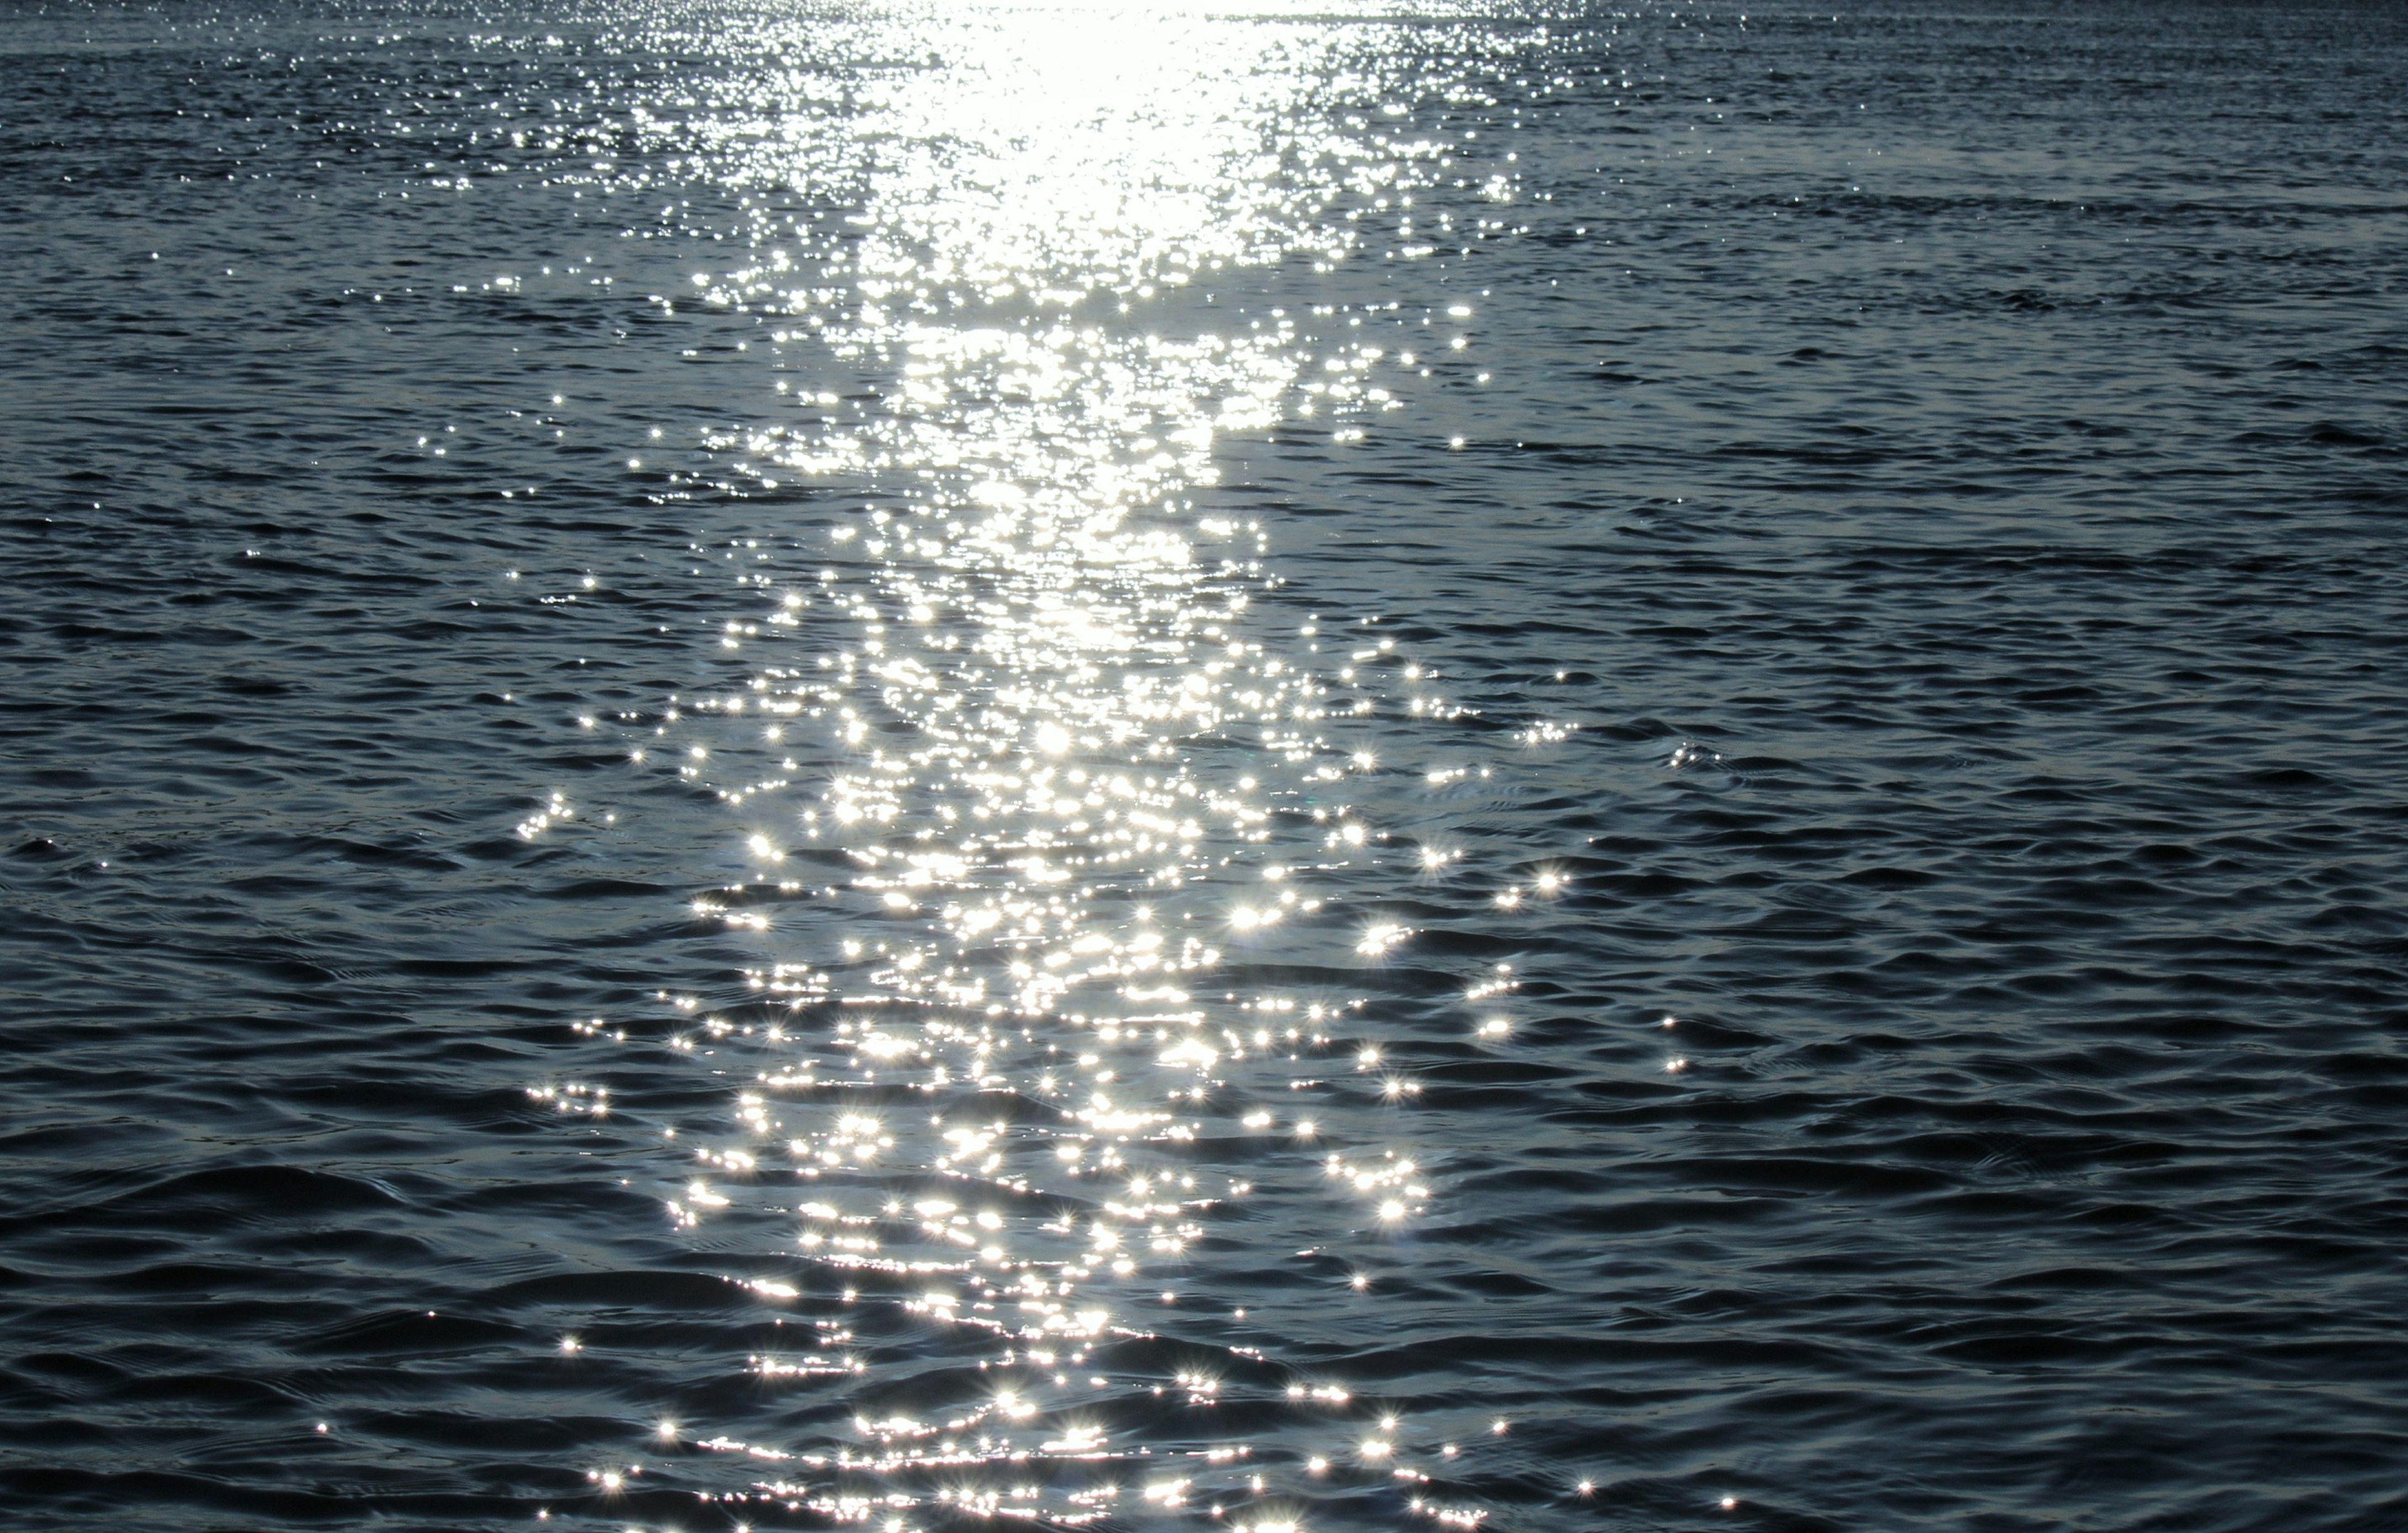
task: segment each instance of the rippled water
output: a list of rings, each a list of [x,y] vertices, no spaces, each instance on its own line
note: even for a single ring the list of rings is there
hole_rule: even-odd
[[[2394,6],[1481,8],[609,4],[580,7],[12,7],[0,34],[6,642],[0,1497],[18,1526],[940,1529],[993,1520],[1206,1528],[2394,1528],[2408,1526],[2406,1009],[2408,15]]]

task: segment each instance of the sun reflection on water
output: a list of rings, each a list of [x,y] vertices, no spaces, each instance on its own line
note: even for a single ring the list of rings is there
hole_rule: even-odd
[[[1311,99],[1333,79],[1329,28],[1273,27],[1155,7],[1071,7],[924,21],[909,36],[929,66],[888,77],[853,135],[876,163],[842,223],[769,194],[808,181],[813,131],[753,133],[728,166],[752,221],[742,260],[674,298],[755,321],[780,411],[706,438],[736,486],[802,501],[800,568],[743,545],[747,606],[721,624],[717,651],[745,675],[666,714],[659,752],[726,807],[745,876],[692,902],[692,915],[752,945],[738,997],[661,996],[676,1054],[743,1082],[666,1200],[673,1225],[717,1252],[790,1254],[789,1276],[747,1279],[791,1340],[745,1362],[766,1409],[738,1422],[683,1401],[653,1429],[660,1449],[745,1461],[756,1477],[705,1498],[900,1528],[963,1514],[1068,1524],[1145,1514],[1294,1533],[1304,1505],[1354,1483],[1426,1484],[1456,1450],[1273,1354],[1277,1328],[1217,1293],[1199,1254],[1246,1250],[1252,1203],[1268,1196],[1330,1241],[1300,1253],[1348,1302],[1368,1303],[1379,1250],[1411,1235],[1436,1194],[1408,1125],[1420,1083],[1382,1062],[1377,1016],[1344,976],[1410,957],[1414,929],[1331,897],[1334,878],[1402,856],[1420,880],[1446,877],[1466,851],[1403,838],[1348,802],[1348,785],[1383,769],[1345,721],[1460,715],[1392,640],[1317,615],[1281,617],[1268,527],[1213,496],[1225,443],[1301,425],[1343,447],[1400,401],[1414,358],[1374,342],[1356,312],[1261,302],[1266,272],[1329,272],[1363,252],[1360,209],[1402,201],[1441,145],[1334,130]],[[1480,1510],[1417,1499],[1412,1508],[1468,1527]],[[574,1088],[546,1088],[563,1112],[603,1110]],[[1315,1451],[1246,1441],[1272,1424]],[[1450,764],[1426,774],[1438,786],[1487,768]],[[1500,968],[1469,999],[1511,990]]]

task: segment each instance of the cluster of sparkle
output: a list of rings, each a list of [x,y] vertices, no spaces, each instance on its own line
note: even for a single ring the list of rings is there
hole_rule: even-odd
[[[1267,525],[1213,495],[1228,439],[1306,424],[1335,451],[1363,440],[1469,332],[1470,303],[1242,306],[1240,274],[1295,262],[1323,275],[1372,251],[1414,262],[1476,232],[1438,211],[1416,232],[1416,190],[1456,170],[1448,140],[1412,130],[1405,106],[1307,130],[1306,95],[1348,81],[1313,36],[1149,9],[1072,7],[952,24],[924,18],[914,46],[944,67],[885,77],[851,97],[887,145],[842,218],[793,212],[775,193],[832,146],[824,78],[769,79],[764,109],[711,145],[750,223],[728,255],[654,304],[750,319],[779,410],[702,434],[711,475],[646,468],[664,505],[702,494],[824,490],[807,529],[688,553],[737,567],[748,603],[717,626],[715,661],[742,671],[628,728],[630,764],[716,795],[748,872],[692,900],[691,916],[752,946],[738,995],[658,995],[654,1022],[672,1054],[731,1081],[723,1120],[659,1130],[684,1165],[661,1201],[676,1228],[758,1254],[771,1231],[787,1276],[745,1280],[794,1340],[743,1360],[762,1400],[844,1404],[841,1428],[661,1423],[662,1450],[748,1466],[743,1486],[703,1493],[734,1517],[795,1512],[902,1530],[961,1516],[1081,1524],[1143,1513],[1260,1533],[1297,1533],[1301,1506],[1335,1484],[1403,1483],[1412,1514],[1477,1527],[1450,1420],[1417,1430],[1348,1384],[1282,1365],[1245,1310],[1190,1291],[1206,1244],[1239,1239],[1251,1199],[1313,1199],[1345,1256],[1337,1297],[1369,1303],[1381,1254],[1428,1220],[1444,1177],[1410,1140],[1420,1082],[1389,1061],[1377,1008],[1342,986],[1243,978],[1259,959],[1341,973],[1409,960],[1414,927],[1336,892],[1354,873],[1461,878],[1471,851],[1377,819],[1349,800],[1350,784],[1385,770],[1359,733],[1369,719],[1426,725],[1440,759],[1414,774],[1435,788],[1490,778],[1479,747],[1437,727],[1474,717],[1371,619],[1285,618]],[[1470,1037],[1502,1046],[1516,977],[1502,964],[1466,976]],[[1241,1398],[1324,1449],[1271,1452],[1215,1431],[1213,1411]],[[1481,892],[1505,910],[1565,894],[1564,872],[1516,865]],[[941,1338],[942,1368],[882,1364],[870,1327]],[[582,1087],[537,1088],[552,1111],[600,1117],[607,1101]],[[519,827],[531,839],[577,813],[556,796]],[[1504,738],[1516,747],[1562,741],[1573,726],[1543,722]],[[599,1490],[627,1494],[642,1465],[595,1470]],[[596,166],[596,189],[634,195],[618,170]],[[876,397],[827,386],[849,369]]]

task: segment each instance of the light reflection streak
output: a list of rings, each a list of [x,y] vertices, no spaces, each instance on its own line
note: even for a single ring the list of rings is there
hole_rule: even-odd
[[[1267,528],[1215,506],[1216,443],[1303,422],[1342,447],[1395,408],[1414,357],[1366,340],[1359,313],[1223,303],[1242,274],[1297,265],[1325,276],[1364,250],[1346,204],[1403,207],[1440,145],[1314,127],[1333,33],[1130,7],[1064,7],[914,22],[911,50],[942,64],[882,85],[857,140],[885,146],[861,205],[834,234],[781,217],[767,189],[804,182],[809,131],[764,125],[729,169],[754,220],[740,265],[697,272],[681,301],[759,320],[785,417],[706,437],[736,485],[817,494],[802,572],[762,570],[716,639],[750,674],[666,712],[661,753],[728,807],[745,878],[694,901],[691,913],[754,944],[740,1004],[661,994],[674,1055],[751,1074],[665,1204],[676,1228],[793,1253],[794,1280],[753,1278],[752,1292],[796,1315],[795,1343],[746,1363],[764,1392],[846,1401],[850,1428],[783,1436],[738,1423],[661,1418],[657,1440],[763,1469],[728,1504],[914,1526],[939,1513],[1079,1525],[1133,1511],[1291,1533],[1312,1480],[1429,1478],[1393,1415],[1370,1438],[1343,1383],[1291,1380],[1254,1343],[1242,1306],[1211,1320],[1182,1298],[1180,1280],[1266,1176],[1330,1204],[1326,1223],[1365,1247],[1407,1237],[1435,1194],[1397,1125],[1420,1084],[1382,1063],[1364,998],[1332,992],[1345,973],[1407,955],[1416,933],[1402,922],[1327,908],[1329,877],[1405,852],[1422,881],[1449,877],[1468,850],[1402,839],[1344,801],[1348,783],[1382,770],[1340,721],[1461,716],[1392,639],[1306,623],[1272,639]],[[1326,1422],[1326,1451],[1272,1467],[1159,1415],[1165,1399],[1201,1413],[1237,1397]],[[873,1362],[873,1324],[947,1338],[919,1367]],[[1334,978],[1315,996],[1246,977],[1270,949]],[[605,1110],[574,1085],[538,1092],[564,1113]],[[520,831],[530,838],[577,811],[557,794]],[[1428,1515],[1470,1527],[1484,1512],[1432,1503]],[[1426,773],[1434,786],[1490,769],[1455,763]],[[1560,891],[1549,870],[1499,904]],[[1349,1261],[1332,1284],[1363,1294],[1370,1276]],[[1177,1453],[1193,1465],[1168,1477],[1137,1465]],[[1510,991],[1502,967],[1466,998]],[[1204,1346],[1225,1368],[1181,1365]]]

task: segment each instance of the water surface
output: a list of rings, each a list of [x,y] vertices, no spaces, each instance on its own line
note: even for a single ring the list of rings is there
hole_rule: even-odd
[[[16,287],[6,389],[5,1216],[0,1487],[23,1526],[531,1527],[1110,1526],[1214,1528],[2386,1528],[2403,1526],[2403,829],[2408,27],[2394,7],[1380,7],[689,4],[14,7],[0,36],[0,251]]]

